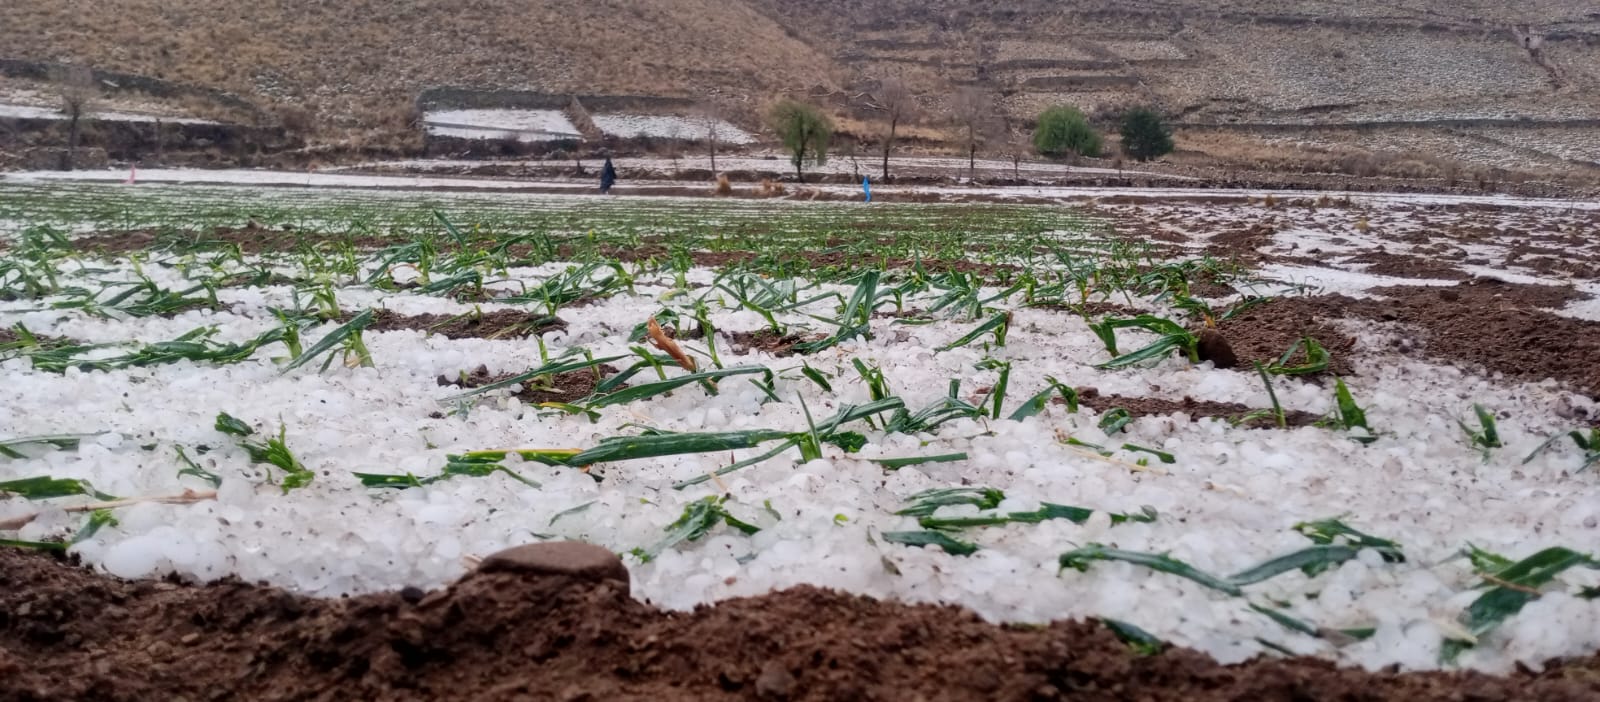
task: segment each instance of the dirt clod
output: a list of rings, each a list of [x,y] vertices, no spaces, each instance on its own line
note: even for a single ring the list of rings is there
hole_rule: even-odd
[[[1227,339],[1219,332],[1213,329],[1205,329],[1199,333],[1198,350],[1198,356],[1201,361],[1211,361],[1217,369],[1222,369],[1232,368],[1238,365],[1238,359]]]
[[[585,580],[611,580],[619,582],[626,592],[630,581],[628,570],[616,555],[605,548],[582,542],[565,541],[528,544],[500,551],[485,558],[476,569],[482,573],[497,573],[501,572],[567,576]]]

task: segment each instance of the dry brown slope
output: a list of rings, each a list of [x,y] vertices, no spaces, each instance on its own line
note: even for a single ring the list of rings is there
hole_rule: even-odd
[[[402,112],[419,90],[436,85],[478,86],[568,92],[698,96],[717,90],[759,99],[771,85],[830,85],[829,61],[738,0],[343,0],[334,3],[317,0],[99,0],[69,4],[54,0],[8,0],[0,5],[0,55],[17,58],[81,61],[101,67],[226,89],[267,103],[301,102],[347,125],[385,123]]]

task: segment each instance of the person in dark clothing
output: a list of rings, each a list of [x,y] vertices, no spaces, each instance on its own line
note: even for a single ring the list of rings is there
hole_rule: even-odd
[[[617,174],[610,158],[606,157],[602,171],[600,181],[600,189],[603,194],[608,193],[617,180]]]

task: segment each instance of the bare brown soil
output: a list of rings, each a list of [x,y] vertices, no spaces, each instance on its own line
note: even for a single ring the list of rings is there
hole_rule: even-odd
[[[1219,325],[1242,362],[1273,359],[1306,332],[1331,351],[1333,373],[1348,374],[1350,355],[1384,349],[1356,349],[1354,340],[1331,326],[1335,320],[1393,322],[1413,331],[1415,336],[1401,340],[1403,351],[1417,350],[1429,358],[1469,368],[1478,368],[1516,381],[1537,382],[1551,377],[1590,397],[1600,398],[1600,367],[1590,361],[1600,357],[1600,323],[1558,316],[1548,311],[1584,296],[1573,288],[1515,284],[1479,277],[1448,287],[1397,286],[1373,289],[1385,299],[1359,300],[1341,295],[1331,295],[1276,299]]]
[[[522,338],[541,334],[566,328],[566,323],[558,318],[515,310],[499,310],[476,316],[431,314],[401,315],[389,310],[378,310],[367,329],[373,331],[415,330],[452,339],[469,338],[494,339]]]
[[[526,383],[514,396],[526,404],[537,404],[547,402],[571,403],[591,395],[599,379],[619,371],[608,363],[598,366],[599,378],[593,369],[583,369],[551,376],[548,387],[533,387]],[[505,380],[518,374],[491,374],[487,367],[481,365],[469,373],[455,377],[440,375],[435,380],[440,387],[452,386],[468,389],[480,387]]]
[[[763,351],[778,357],[790,356],[796,353],[793,347],[798,344],[823,338],[821,335],[803,336],[799,334],[779,334],[769,329],[764,329],[753,332],[722,332],[730,337],[734,349],[741,352],[756,350]]]
[[[1115,408],[1127,409],[1133,416],[1153,416],[1186,413],[1192,422],[1204,419],[1234,420],[1262,408],[1254,408],[1238,403],[1228,403],[1194,399],[1186,396],[1180,400],[1173,400],[1149,397],[1133,397],[1118,395],[1101,395],[1096,387],[1077,388],[1080,405],[1102,412]],[[1318,415],[1298,410],[1285,411],[1286,424],[1291,427],[1311,426],[1321,419]],[[1240,426],[1276,426],[1271,418],[1254,419]]]
[[[1371,251],[1345,259],[1345,263],[1361,263],[1370,264],[1363,271],[1373,274],[1409,278],[1449,280],[1465,280],[1471,276],[1452,265],[1433,259],[1388,253],[1383,251]]]
[[[1590,657],[1497,678],[1473,673],[1370,673],[1312,659],[1263,659],[1225,667],[1192,650],[1169,648],[1152,655],[1136,655],[1099,622],[1056,622],[1046,626],[996,626],[961,608],[895,604],[806,586],[683,612],[665,612],[628,597],[621,583],[512,572],[479,572],[433,593],[414,589],[341,599],[315,599],[231,580],[196,586],[167,581],[123,582],[78,568],[49,555],[0,548],[0,699],[17,701],[326,700],[1231,700],[1575,701],[1600,699],[1600,658]]]
[[[1336,374],[1350,373],[1350,353],[1354,348],[1355,340],[1331,324],[1328,320],[1344,317],[1339,302],[1331,298],[1281,298],[1275,299],[1244,311],[1232,318],[1218,322],[1218,330],[1227,341],[1242,368],[1249,369],[1254,361],[1269,365],[1303,338],[1309,335],[1332,354],[1329,371]]]

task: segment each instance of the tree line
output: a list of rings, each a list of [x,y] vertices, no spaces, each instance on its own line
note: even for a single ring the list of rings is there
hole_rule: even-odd
[[[1038,116],[1028,142],[1021,143],[1011,125],[994,122],[993,97],[973,88],[964,88],[953,96],[946,116],[955,129],[963,153],[968,159],[969,174],[974,174],[977,152],[996,141],[1004,141],[1015,169],[1027,146],[1046,158],[1102,157],[1104,147],[1101,134],[1080,110],[1064,105],[1051,106]],[[769,126],[778,134],[800,180],[804,181],[804,165],[824,165],[836,127],[832,119],[817,105],[786,98],[775,104],[767,114]],[[1125,110],[1118,122],[1121,154],[1136,161],[1148,161],[1171,153],[1175,148],[1171,130],[1159,112],[1147,106]],[[901,126],[913,117],[919,106],[914,96],[898,77],[882,80],[871,105],[882,115],[881,156],[881,179],[889,179],[889,159]]]

